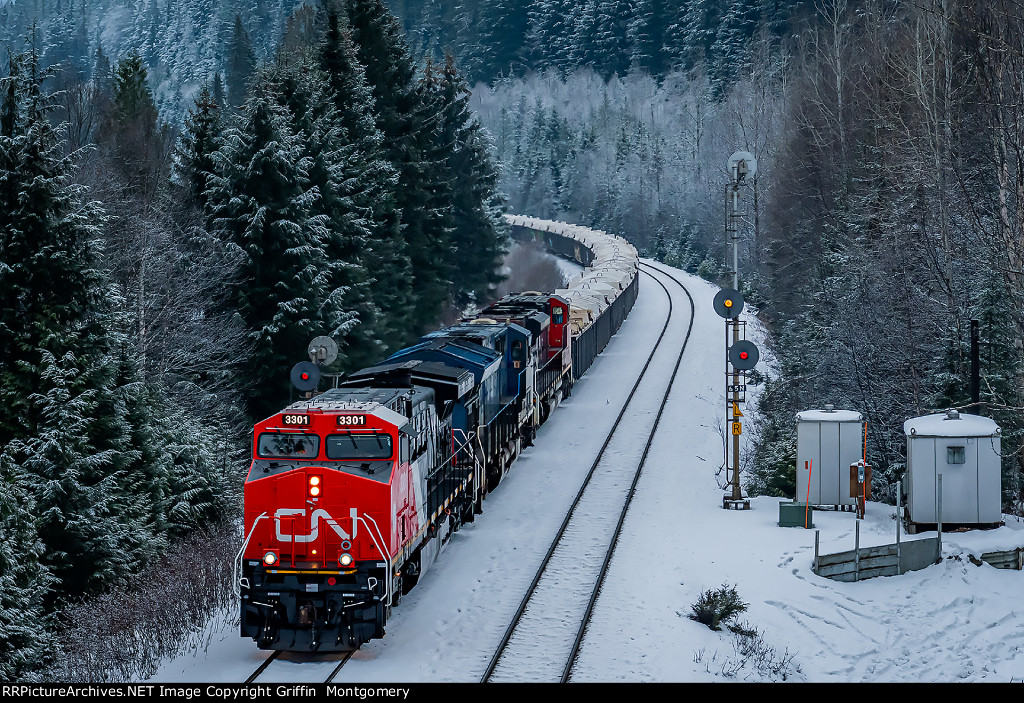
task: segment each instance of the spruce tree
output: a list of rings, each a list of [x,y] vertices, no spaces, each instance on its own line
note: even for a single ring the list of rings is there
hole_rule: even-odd
[[[70,164],[49,120],[53,100],[45,95],[36,51],[12,57],[8,76],[0,82],[4,95],[0,114],[0,291],[7,303],[0,311],[0,400],[8,410],[0,426],[7,461],[17,464],[35,503],[38,533],[46,549],[40,561],[58,581],[46,603],[108,585],[146,558],[134,549],[147,539],[147,507],[129,508],[136,495],[128,471],[134,459],[126,420],[116,407],[116,366],[110,361],[109,306],[97,264],[96,241],[105,216],[94,207],[82,204],[79,190],[69,184]]]
[[[448,247],[446,184],[440,181],[437,166],[439,156],[433,141],[438,119],[419,93],[414,79],[415,69],[398,24],[381,0],[344,0],[359,63],[365,67],[365,76],[373,94],[377,125],[384,137],[389,161],[397,168],[396,206],[401,213],[404,239],[411,264],[412,286],[412,315],[402,322],[408,341],[436,326],[448,286],[446,275],[449,263],[443,253]]]
[[[194,106],[185,121],[185,128],[178,144],[175,161],[175,171],[187,194],[191,204],[202,210],[206,205],[206,192],[209,186],[209,177],[214,171],[213,154],[218,147],[221,133],[221,122],[220,109],[209,86],[204,85],[194,102]]]
[[[357,144],[348,143],[329,89],[326,75],[311,58],[304,57],[288,66],[279,66],[270,76],[274,93],[291,118],[292,129],[303,142],[302,157],[308,164],[307,175],[309,186],[320,194],[310,209],[312,217],[324,217],[326,241],[322,242],[329,295],[321,310],[321,322],[340,346],[339,363],[340,368],[351,368],[350,351],[365,346],[359,343],[364,335],[373,337],[373,330],[359,323],[374,321],[370,318],[368,278],[361,255],[372,237],[358,201],[361,193],[357,183],[365,166]]]
[[[524,54],[530,67],[539,70],[551,67],[562,69],[568,65],[572,35],[571,8],[576,5],[569,0],[533,0],[527,11],[529,25],[524,42]]]
[[[497,190],[497,174],[490,157],[488,138],[469,107],[470,90],[456,67],[452,56],[448,55],[442,69],[425,74],[423,85],[431,97],[441,118],[437,138],[444,151],[444,167],[447,179],[451,184],[451,260],[452,264],[450,298],[461,308],[471,302],[484,303],[502,278],[498,271],[506,249],[507,230],[502,217],[503,201]]]
[[[279,409],[290,397],[289,371],[292,365],[306,358],[306,345],[315,336],[336,332],[323,326],[323,306],[330,304],[331,280],[324,249],[329,239],[326,216],[314,214],[320,195],[309,183],[310,160],[302,155],[302,139],[292,131],[288,111],[278,103],[268,79],[260,77],[257,90],[249,97],[238,125],[226,131],[222,146],[215,155],[216,171],[209,190],[214,229],[225,242],[235,247],[242,257],[240,285],[232,303],[248,330],[252,356],[244,373],[244,383],[250,390],[249,411],[258,420]]]
[[[367,84],[348,29],[346,17],[334,3],[328,5],[325,38],[319,53],[320,64],[327,77],[328,89],[344,134],[343,140],[351,146],[345,165],[348,174],[345,180],[345,190],[366,231],[366,238],[361,249],[355,252],[346,248],[339,254],[347,261],[359,261],[366,276],[365,293],[358,306],[362,326],[348,352],[354,365],[367,364],[379,359],[384,350],[397,348],[408,340],[407,324],[412,315],[411,288],[411,267],[400,225],[400,214],[396,205],[397,171],[390,162],[383,135],[376,125],[372,90]]]
[[[227,101],[231,110],[238,110],[246,101],[248,83],[256,67],[256,60],[249,35],[245,28],[240,15],[236,15],[226,59]]]
[[[25,681],[32,672],[42,668],[53,645],[52,637],[48,630],[49,623],[43,607],[44,596],[50,589],[53,579],[48,569],[39,562],[46,549],[36,530],[36,505],[28,486],[28,479],[18,464],[15,456],[22,454],[19,442],[12,442],[0,451],[0,681]]]

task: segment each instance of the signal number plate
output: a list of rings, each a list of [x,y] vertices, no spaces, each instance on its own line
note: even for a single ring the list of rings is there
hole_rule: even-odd
[[[339,415],[337,418],[337,426],[366,426],[366,415]]]
[[[311,425],[311,416],[304,414],[286,414],[282,416],[282,424],[286,426],[296,426],[307,427]]]

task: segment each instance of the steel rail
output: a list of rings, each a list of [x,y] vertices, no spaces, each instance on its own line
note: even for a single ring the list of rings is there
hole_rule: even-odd
[[[245,682],[247,684],[251,683],[265,672],[271,663],[276,660],[283,650],[274,650],[272,654],[264,660],[256,670]],[[324,683],[331,683],[343,667],[355,653],[356,650],[351,650],[342,653],[342,658],[324,681]]]
[[[673,313],[672,297],[665,285],[653,275],[645,271],[643,272],[663,289],[669,300],[669,314],[654,346],[632,388],[575,498],[542,561],[531,583],[480,681],[482,683],[489,681],[523,616],[568,526],[606,451],[649,368],[659,348],[670,325]],[[688,341],[693,322],[693,299],[679,281],[675,281],[690,298],[691,308],[691,317],[686,339]],[[567,671],[575,658],[576,648],[570,655]],[[639,469],[634,481],[634,487],[639,475]],[[599,575],[599,585],[604,575]],[[577,640],[581,641],[582,635],[578,635]],[[677,359],[676,370],[680,364]],[[679,356],[680,361],[682,356],[682,350]]]
[[[248,684],[252,682],[261,675],[268,666],[280,655],[282,650],[274,650],[270,656],[265,659],[255,671],[255,672],[246,679],[245,684]]]
[[[578,631],[560,681],[564,684],[568,681],[580,649],[597,600],[608,570],[639,480],[667,403],[692,331],[695,314],[695,306],[692,296],[683,284],[672,275],[657,268],[641,262],[642,265],[658,272],[675,282],[686,295],[690,303],[691,313],[688,328],[671,376],[631,485],[603,561],[599,575],[591,594],[585,614]]]

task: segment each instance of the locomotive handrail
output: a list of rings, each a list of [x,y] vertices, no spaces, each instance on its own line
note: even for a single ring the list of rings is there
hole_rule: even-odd
[[[267,517],[267,514],[264,510],[255,520],[236,558],[236,564],[235,573],[237,582],[240,588],[244,586],[248,588],[248,584],[243,584],[243,580],[248,581],[241,576],[243,555],[249,543],[257,525],[261,519]]]
[[[382,545],[384,541],[376,521],[365,512],[363,516],[357,515],[353,517],[356,520],[362,521],[367,528],[368,533],[387,564],[386,599],[385,605],[391,606],[392,593],[393,569],[391,560]],[[377,534],[375,536],[373,530],[370,530],[367,520],[369,520]],[[377,541],[379,536],[380,542]]]
[[[490,425],[495,420],[502,415],[503,412],[511,405],[518,400],[522,384],[522,376],[525,372],[525,368],[518,373],[517,378],[517,385],[516,392],[509,401],[499,408],[497,412],[485,425],[485,427]]]
[[[468,446],[472,450],[472,441],[477,436],[476,433],[469,433],[459,428],[451,428],[454,447],[453,457],[457,457],[457,453]],[[470,455],[473,462],[474,466],[481,466],[480,462],[474,451],[469,451]],[[464,439],[460,445],[456,441],[457,433],[462,435]]]

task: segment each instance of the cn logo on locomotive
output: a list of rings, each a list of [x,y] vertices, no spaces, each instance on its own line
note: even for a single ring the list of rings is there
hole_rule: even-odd
[[[319,522],[321,518],[344,540],[354,539],[357,535],[358,515],[356,508],[350,508],[350,516],[352,520],[352,536],[348,535],[331,515],[325,509],[318,509],[313,511],[310,517],[310,531],[309,535],[283,534],[281,527],[282,517],[305,516],[307,510],[303,509],[280,508],[274,514],[276,537],[279,542],[289,542],[306,543],[314,541],[318,538],[319,530]]]

